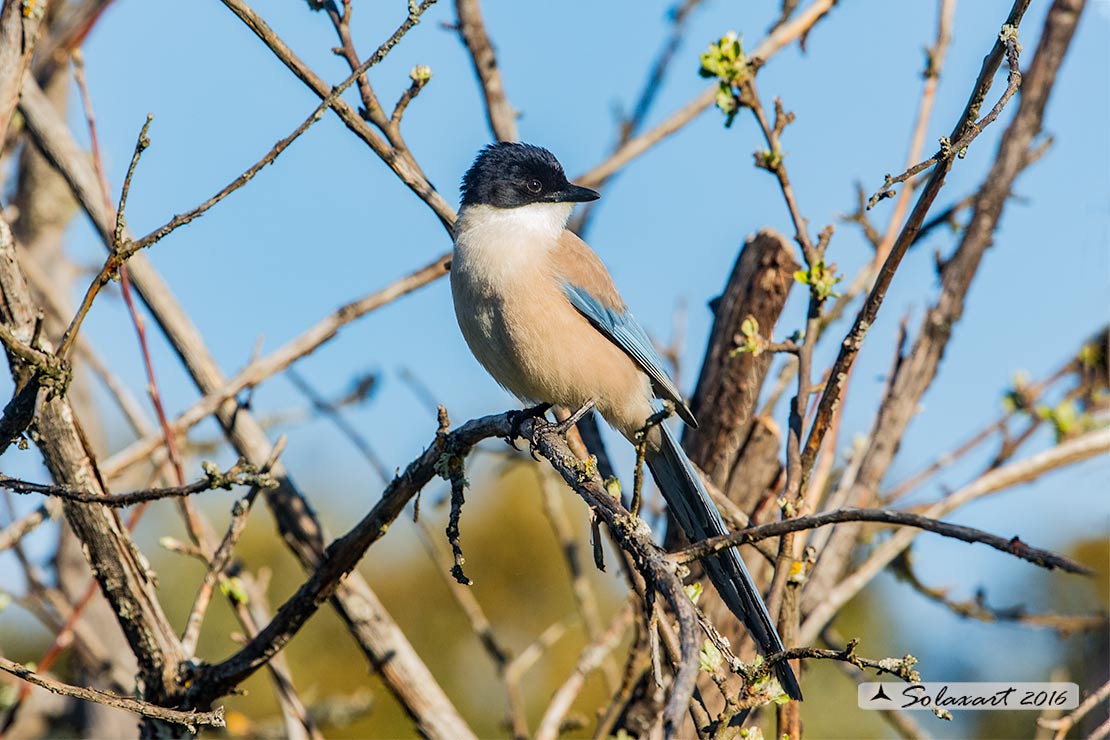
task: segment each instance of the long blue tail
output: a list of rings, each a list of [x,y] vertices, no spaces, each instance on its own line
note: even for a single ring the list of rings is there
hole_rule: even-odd
[[[658,427],[662,433],[660,449],[656,451],[649,446],[646,462],[672,514],[688,538],[693,542],[728,533],[722,517],[710,498],[688,458],[671,432],[662,424]],[[764,654],[782,651],[783,645],[760,594],[736,548],[731,548],[717,555],[702,560],[710,578],[726,605],[744,624]],[[802,692],[793,671],[786,661],[776,664],[776,674],[785,692],[793,699],[802,700]]]

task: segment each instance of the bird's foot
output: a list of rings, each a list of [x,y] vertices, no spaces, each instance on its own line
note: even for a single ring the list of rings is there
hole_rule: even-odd
[[[574,426],[588,413],[595,408],[596,400],[590,399],[566,419],[554,425],[554,430],[559,434],[564,437],[569,431]]]
[[[519,450],[515,442],[517,438],[522,437],[521,427],[526,420],[537,418],[543,418],[552,405],[549,403],[542,403],[535,406],[531,407],[512,413],[511,417],[509,434],[504,438],[507,444]]]

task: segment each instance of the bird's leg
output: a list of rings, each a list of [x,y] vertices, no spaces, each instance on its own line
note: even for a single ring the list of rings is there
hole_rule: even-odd
[[[565,436],[567,433],[581,418],[594,409],[596,403],[596,399],[591,399],[586,402],[566,419],[554,425],[554,430],[561,435]]]
[[[552,404],[548,403],[543,403],[515,412],[511,415],[510,432],[505,441],[515,449],[519,449],[515,443],[515,438],[522,437],[521,428],[522,424],[529,419],[545,417],[547,411],[551,408]]]

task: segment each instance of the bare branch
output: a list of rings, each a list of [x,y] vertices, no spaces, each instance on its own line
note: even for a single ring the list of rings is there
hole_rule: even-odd
[[[24,362],[38,369],[40,373],[53,376],[63,383],[70,372],[69,366],[61,359],[28,344],[21,340],[12,329],[0,323],[0,342],[8,352],[19,358]]]
[[[999,40],[1002,44],[1009,69],[1007,87],[989,113],[980,120],[969,119],[961,137],[954,142],[948,137],[942,138],[940,151],[931,158],[911,167],[896,177],[887,176],[882,190],[874,194],[869,200],[869,208],[880,200],[891,195],[890,186],[903,182],[934,165],[943,159],[950,159],[963,156],[966,148],[984,129],[996,120],[1007,103],[1016,93],[1021,83],[1022,76],[1018,67],[1018,57],[1020,46],[1017,41],[1017,25],[1003,25]],[[973,103],[972,116],[977,115],[978,107],[990,86],[988,79],[978,103]]]
[[[567,569],[576,609],[581,619],[588,639],[594,640],[603,632],[596,594],[584,570],[579,543],[563,505],[561,488],[553,477],[536,468],[538,484],[541,490],[544,511],[559,545],[560,552]],[[618,679],[615,666],[609,661],[604,661],[603,668],[606,681],[611,690],[615,690]]]
[[[241,460],[225,472],[220,472],[212,463],[205,463],[206,477],[186,485],[139,490],[116,494],[99,494],[89,489],[34,483],[0,474],[0,487],[21,494],[39,494],[85,504],[98,504],[114,508],[122,508],[142,503],[168,498],[179,498],[219,488],[228,489],[235,485],[274,487],[277,483],[263,473],[256,473],[252,466]]]
[[[681,129],[714,103],[718,87],[714,85],[706,90],[651,130],[630,139],[604,161],[587,172],[577,177],[576,181],[591,187],[598,187],[632,160],[645,152],[662,140]],[[837,0],[815,0],[791,21],[778,27],[753,50],[750,56],[765,61],[787,45],[805,36],[821,18],[831,10]]]
[[[932,736],[925,732],[921,726],[911,718],[911,712],[893,709],[891,710],[878,710],[881,717],[903,738],[907,740],[930,740]],[[864,669],[843,661],[832,662],[839,670],[858,684],[869,680],[870,678]],[[831,649],[838,649],[838,645],[845,645],[845,640],[835,638],[835,632],[830,628],[822,632],[822,638]]]
[[[581,689],[589,673],[598,668],[607,656],[617,645],[631,622],[634,613],[631,604],[626,603],[613,620],[608,628],[591,641],[582,652],[571,674],[555,692],[544,713],[534,736],[535,740],[557,740],[560,734],[560,725]]]
[[[74,686],[58,682],[40,675],[25,666],[0,656],[0,669],[23,680],[56,694],[93,702],[130,712],[149,718],[186,726],[190,731],[195,733],[198,726],[225,727],[223,707],[207,712],[181,711],[95,689]]]
[[[1023,483],[1031,481],[1052,470],[1110,452],[1110,426],[1090,432],[1020,461],[1016,461],[989,472],[921,512],[923,516],[934,518],[942,516],[979,497]],[[893,534],[891,538],[878,547],[864,563],[854,568],[851,574],[824,597],[808,615],[802,627],[800,639],[803,643],[812,642],[823,627],[842,606],[859,592],[880,571],[911,544],[920,531],[912,529],[904,529]]]
[[[349,130],[365,142],[397,175],[401,181],[426,202],[449,233],[455,218],[454,210],[432,186],[408,151],[399,152],[385,140],[353,109],[341,97],[331,102],[330,108],[338,115]],[[243,21],[248,27],[274,54],[292,72],[322,100],[328,96],[331,88],[311,70],[243,0],[223,0],[225,6]],[[425,0],[418,5],[412,2],[411,7],[422,14],[435,0]]]
[[[273,620],[240,651],[222,663],[202,669],[202,680],[193,681],[197,704],[204,703],[224,694],[259,668],[284,647],[325,599],[337,588],[341,579],[352,570],[367,548],[381,537],[413,496],[435,476],[445,455],[464,455],[474,444],[490,436],[503,436],[509,432],[509,413],[471,421],[453,432],[438,432],[435,441],[388,486],[379,501],[368,514],[345,535],[331,544],[320,563],[300,589],[279,609]]]
[[[1003,622],[1029,627],[1052,629],[1061,637],[1066,637],[1076,632],[1085,631],[1105,630],[1110,624],[1107,613],[1079,615],[1071,615],[1052,613],[1030,613],[1021,605],[1008,608],[996,608],[987,604],[985,590],[978,589],[974,597],[965,601],[956,601],[948,597],[948,589],[931,587],[921,581],[913,569],[908,551],[903,551],[892,565],[900,579],[910,584],[913,589],[930,600],[940,604],[962,618],[973,619],[988,623]]]
[[[1007,539],[974,528],[941,521],[914,513],[880,509],[843,508],[834,511],[782,520],[701,541],[673,555],[681,563],[702,558],[729,548],[785,534],[848,521],[873,522],[916,528],[970,543],[981,543],[1050,570],[1057,568],[1070,572],[1090,575],[1094,572],[1086,566],[1052,552],[1028,546],[1017,537]]]
[[[456,0],[457,29],[468,51],[485,100],[485,110],[489,125],[496,141],[517,141],[519,136],[516,123],[516,113],[507,98],[493,46],[486,31],[478,0]]]
[[[1066,737],[1069,730],[1101,703],[1110,698],[1110,682],[1106,682],[1098,689],[1090,694],[1077,708],[1064,717],[1056,719],[1038,719],[1037,724],[1041,727],[1056,731],[1055,740],[1062,740]]]
[[[875,670],[878,675],[891,674],[909,683],[919,683],[921,678],[914,666],[918,661],[913,655],[907,655],[902,658],[870,659],[859,656],[854,652],[860,641],[853,638],[843,650],[836,650],[806,647],[791,648],[771,656],[758,669],[764,672],[783,660],[812,659],[835,660],[850,663],[858,668]]]
[[[398,100],[390,117],[390,126],[398,127],[407,107],[412,102],[431,79],[431,74],[428,67],[416,66],[410,74],[411,83]]]
[[[173,217],[167,223],[144,236],[127,244],[123,254],[130,255],[155,243],[176,229],[196,219],[217,203],[250,181],[258,172],[271,163],[302,134],[323,117],[324,112],[341,100],[341,95],[371,67],[381,62],[393,47],[415,26],[424,10],[435,0],[425,2],[401,24],[387,40],[369,57],[355,68],[351,74],[322,97],[321,102],[307,118],[290,134],[276,143],[266,155],[213,196],[190,211]]]
[[[125,249],[123,242],[125,222],[124,209],[129,192],[132,177],[142,154],[150,144],[148,132],[154,116],[148,114],[137,139],[132,158],[125,179],[119,205],[116,210],[115,223],[109,255],[100,271],[87,289],[78,310],[64,332],[55,355],[62,359],[67,356],[75,341],[79,330],[92,305],[95,298],[101,290],[123,266],[127,258],[123,253]],[[99,173],[103,175],[100,165],[99,150],[94,148],[95,154],[94,159]],[[90,128],[92,126],[91,107],[86,98],[86,109],[89,113]],[[101,178],[106,201],[108,188],[107,181]],[[91,129],[94,143],[96,141],[95,128]],[[111,207],[106,202],[105,209]]]
[[[252,480],[248,481],[251,488],[244,497],[236,501],[232,509],[232,516],[225,535],[214,551],[195,599],[186,621],[186,625],[182,638],[182,646],[185,653],[190,656],[194,655],[199,638],[200,630],[215,583],[220,579],[231,560],[232,552],[246,526],[247,518],[258,492],[264,488],[275,488],[277,484],[269,475],[284,449],[286,439],[283,435],[275,444],[269,460]]]
[[[10,548],[43,523],[56,517],[61,512],[57,502],[48,501],[33,511],[10,524],[0,532],[0,553]]]
[[[911,213],[893,245],[851,329],[842,344],[819,403],[817,412],[803,451],[802,469],[806,475],[811,471],[839,401],[853,364],[868,331],[873,324],[899,265],[914,239],[943,184],[946,175],[954,161],[954,157],[946,157],[937,162]],[[955,126],[950,138],[959,141],[974,123],[980,106],[988,91],[994,74],[1011,42],[1000,35],[985,59],[979,77],[963,114]],[[1023,95],[1018,117],[1024,114],[1039,123],[1051,83],[1034,96]],[[1017,173],[1010,158],[1000,155],[987,182],[1002,182],[1003,192],[1009,193],[1009,184]],[[1005,23],[1016,30],[1029,4],[1029,0],[1016,0]],[[991,231],[1002,209],[1000,202],[990,221]],[[1021,136],[1022,151],[1028,150],[1028,140]],[[1023,134],[1032,132],[1023,126]]]
[[[156,702],[167,698],[173,690],[176,673],[182,657],[179,644],[157,598],[151,573],[115,513],[106,508],[64,501],[63,510],[74,532],[85,546],[85,552],[101,590],[114,611],[131,650],[135,654],[148,697]],[[102,479],[73,409],[64,395],[48,395],[35,416],[43,460],[55,481],[65,487],[88,486],[92,493],[105,494]],[[0,320],[22,336],[30,336],[37,321],[37,313],[14,252],[14,242],[7,222],[0,218],[0,291],[5,296],[0,305]],[[17,359],[10,362],[13,377],[18,383],[25,372]],[[25,387],[38,389],[33,382]]]
[[[964,301],[985,251],[989,246],[1015,179],[1029,159],[1029,147],[1040,128],[1047,99],[1076,22],[1074,8],[1050,12],[1037,51],[1027,71],[1017,111],[1002,136],[994,163],[980,186],[973,217],[957,249],[943,271],[941,296],[926,314],[911,351],[899,361],[874,422],[853,483],[845,495],[849,503],[862,504],[871,500],[892,462],[909,423],[916,416],[922,396],[935,379],[941,359],[963,312]],[[898,261],[914,240],[923,219],[923,199],[939,189],[947,163],[942,162],[934,169],[852,328],[841,347],[822,396],[805,451],[806,470],[811,470],[851,367],[893,277]],[[845,557],[855,537],[851,524],[846,531],[838,529],[816,565],[807,588],[807,605],[822,609],[828,581],[839,578],[846,562]],[[1006,43],[1000,38],[988,59],[961,122],[953,136],[957,139],[964,121],[972,121],[990,78],[989,71],[997,68]],[[1024,4],[1017,3],[1010,14],[1024,10]],[[819,582],[824,588],[812,589]]]
[[[453,458],[461,458],[483,438],[512,434],[514,414],[510,413],[476,419],[449,433],[441,427],[435,441],[388,486],[380,501],[351,531],[333,543],[317,570],[279,610],[273,621],[239,652],[221,664],[202,668],[194,684],[192,701],[198,705],[213,700],[238,684],[281,650],[358,561],[367,548],[380,537],[414,495]],[[678,726],[692,694],[697,672],[697,623],[695,610],[667,558],[651,541],[650,531],[642,521],[630,516],[608,492],[593,466],[578,461],[552,424],[535,420],[525,422],[522,429],[568,483],[603,518],[622,547],[629,550],[651,584],[662,593],[679,618],[681,658],[665,716],[669,726]]]
[[[3,2],[0,6],[0,143],[7,137],[10,122],[18,100],[24,72],[30,65],[36,42],[40,33],[45,6],[38,6],[40,12],[23,13],[27,6],[21,2]]]

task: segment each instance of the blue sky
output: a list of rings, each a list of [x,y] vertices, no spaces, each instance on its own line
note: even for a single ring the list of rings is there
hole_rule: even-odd
[[[247,362],[260,336],[265,352],[292,338],[337,306],[386,284],[450,248],[448,237],[429,210],[366,148],[329,115],[241,191],[149,252],[229,375]],[[1043,377],[1110,316],[1108,65],[1110,3],[1094,0],[1083,20],[1046,115],[1046,131],[1057,138],[1049,153],[1022,176],[982,267],[935,384],[907,435],[889,480],[901,478],[998,414],[1002,392],[1018,369]],[[146,113],[156,115],[127,207],[130,227],[141,234],[214,193],[294,128],[318,102],[220,3],[117,1],[97,26],[84,51],[109,179],[117,191]],[[705,304],[720,291],[745,236],[767,225],[793,233],[773,178],[750,166],[758,132],[743,114],[729,130],[713,110],[633,163],[606,190],[588,239],[610,268],[625,299],[651,334],[669,341],[676,305],[688,306],[680,383],[691,390],[712,318]],[[901,171],[920,89],[924,47],[933,42],[936,2],[843,1],[810,36],[806,54],[795,45],[776,56],[758,78],[766,101],[780,95],[798,119],[784,134],[786,165],[813,233],[853,208],[855,180],[872,192],[887,172]],[[602,161],[615,136],[613,108],[631,106],[666,30],[667,2],[498,2],[482,4],[524,140],[551,148],[573,174]],[[432,437],[435,419],[398,377],[410,367],[457,421],[516,406],[471,359],[454,322],[447,281],[440,281],[359,321],[297,368],[323,392],[337,395],[359,372],[378,371],[383,381],[374,402],[347,413],[391,467],[407,464]],[[454,19],[450,2],[440,2],[371,76],[387,106],[403,91],[412,65],[430,64],[435,77],[406,113],[404,129],[410,148],[447,201],[457,203],[457,182],[478,148],[489,140],[471,67],[455,34],[440,25]],[[1108,533],[1110,460],[1103,458],[970,507],[955,519],[1047,547]],[[842,443],[867,432],[890,360],[898,321],[908,311],[914,328],[937,289],[932,252],[951,250],[954,236],[940,229],[907,257],[859,360],[844,418]],[[358,453],[325,421],[290,428],[286,461],[307,490],[356,491],[348,499],[318,502],[327,511],[361,512],[378,488]],[[658,122],[703,90],[696,57],[710,41],[733,29],[754,46],[774,17],[779,3],[727,3],[716,0],[696,12],[648,124]],[[951,130],[1010,3],[998,0],[962,1],[926,147]],[[336,83],[346,77],[327,18],[296,2],[259,1],[253,6],[323,78]],[[962,566],[957,588],[972,590],[989,570],[1017,598],[1030,567],[925,537],[918,546],[923,575],[950,582],[953,565]],[[134,389],[145,384],[133,332],[120,300],[101,296],[84,330]],[[958,162],[937,205],[944,206],[972,191],[988,167],[1013,106]],[[355,38],[363,53],[373,49],[403,19],[405,2],[355,3]],[[179,413],[197,394],[164,342],[153,332],[157,368],[168,409]],[[871,255],[855,227],[839,223],[829,256],[850,277]],[[257,390],[254,407],[263,416],[303,404],[290,382],[279,377]],[[103,252],[85,223],[71,230],[70,253],[80,263],[99,264]],[[1049,3],[1035,0],[1021,31],[1027,65]],[[799,291],[779,325],[780,336],[799,326],[805,310]],[[32,453],[22,453],[4,471],[42,476]],[[980,457],[944,476],[950,486],[967,480],[984,460]],[[834,341],[818,352],[818,368],[831,363]],[[878,220],[890,214],[889,202],[876,208]],[[82,139],[83,121],[70,116]]]

